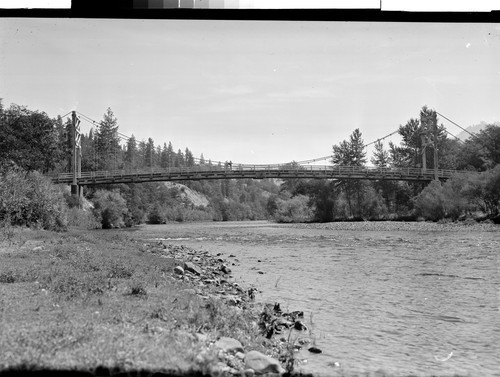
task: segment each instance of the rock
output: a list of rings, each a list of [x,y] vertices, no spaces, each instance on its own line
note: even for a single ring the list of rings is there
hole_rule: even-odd
[[[195,336],[198,341],[199,342],[200,342],[204,343],[208,341],[208,336],[205,334],[200,333],[196,333]]]
[[[338,362],[329,362],[327,365],[331,367],[340,367],[340,363]]]
[[[255,375],[255,371],[253,369],[249,368],[243,371],[243,376],[246,377],[254,377]]]
[[[245,358],[245,354],[242,352],[236,352],[235,356],[237,356],[235,357],[241,360],[244,360]]]
[[[201,275],[202,271],[200,267],[191,262],[185,262],[184,265],[184,270],[195,274],[197,275]]]
[[[221,349],[227,353],[231,353],[244,352],[244,350],[242,344],[237,340],[232,338],[226,337],[221,337],[220,339],[215,342],[214,346]]]
[[[228,366],[224,363],[220,361],[219,362],[211,367],[211,374],[214,375],[225,375],[229,372],[230,368],[229,366]]]
[[[177,266],[174,268],[174,272],[179,275],[183,275],[184,274],[184,270],[181,266]]]
[[[231,269],[224,264],[223,264],[220,269],[222,272],[226,274],[230,274],[231,273]]]
[[[259,274],[265,274],[263,271],[259,270],[258,273]]]
[[[44,247],[42,246],[37,246],[33,248],[32,251],[43,251],[44,249]]]
[[[235,296],[231,296],[227,298],[226,303],[230,305],[231,306],[236,306],[240,304],[242,300]]]
[[[318,353],[316,354],[322,353],[322,350],[318,348],[313,346],[314,347],[311,347],[307,350],[312,353]]]
[[[296,330],[303,331],[307,330],[307,328],[303,323],[302,321],[298,320],[294,323],[294,327]]]
[[[257,351],[251,351],[246,354],[245,359],[245,369],[252,369],[256,374],[275,373],[284,373],[285,371],[279,362],[276,360]]]

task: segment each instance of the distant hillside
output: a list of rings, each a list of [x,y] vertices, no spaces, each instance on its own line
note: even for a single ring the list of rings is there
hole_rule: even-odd
[[[164,182],[165,186],[170,189],[173,188],[178,188],[179,192],[180,199],[184,202],[188,202],[194,205],[194,206],[198,206],[207,207],[209,203],[209,199],[204,195],[196,191],[192,190],[188,187],[182,184],[177,183],[173,182]]]
[[[466,128],[467,131],[474,134],[478,133],[488,125],[489,123],[482,121],[481,123],[476,125],[470,126]],[[464,140],[468,139],[468,138],[472,136],[468,133],[464,131],[461,131],[457,136],[459,139]],[[493,124],[497,126],[500,126],[500,122],[494,122]]]

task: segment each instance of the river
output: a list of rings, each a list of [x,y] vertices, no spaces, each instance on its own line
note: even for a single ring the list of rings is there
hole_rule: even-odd
[[[444,226],[426,223],[346,223],[289,225],[264,222],[219,222],[144,226],[140,231],[148,239],[161,239],[214,253],[223,253],[223,257],[234,261],[233,277],[246,286],[253,285],[262,291],[256,299],[263,302],[279,302],[284,310],[301,310],[305,312],[305,322],[310,328],[306,333],[323,352],[317,355],[304,350],[297,355],[302,361],[298,369],[320,376],[371,375],[419,376],[440,375],[500,376],[500,300],[499,264],[500,260],[500,227]]]

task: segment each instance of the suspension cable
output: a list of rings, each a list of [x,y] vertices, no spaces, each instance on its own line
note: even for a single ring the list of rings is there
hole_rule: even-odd
[[[479,137],[475,134],[470,132],[464,128],[459,125],[455,122],[451,120],[442,114],[436,111],[435,111],[436,113],[453,124],[460,128],[460,129],[464,131],[470,135],[476,138],[478,138]]]

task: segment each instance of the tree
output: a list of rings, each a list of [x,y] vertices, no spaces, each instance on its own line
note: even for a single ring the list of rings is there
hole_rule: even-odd
[[[344,140],[338,145],[333,145],[333,150],[332,163],[335,165],[360,167],[365,165],[366,161],[366,153],[364,150],[364,144],[361,132],[356,128],[350,136],[349,141]],[[349,208],[350,215],[361,217],[361,211],[363,191],[365,185],[363,181],[359,180],[339,180],[340,186],[345,193]],[[355,200],[357,205],[356,208],[353,208],[353,200]]]
[[[189,167],[193,167],[195,163],[194,158],[194,157],[191,151],[186,147],[185,152],[185,158],[186,166]]]
[[[124,157],[126,167],[130,168],[131,169],[136,169],[137,167],[137,143],[136,139],[134,135],[133,135],[128,139],[125,152],[125,159]]]
[[[383,143],[379,140],[374,145],[375,149],[373,157],[372,156],[371,161],[374,166],[384,168],[389,166],[391,162],[391,160],[390,155],[388,151],[384,149]]]
[[[349,141],[344,140],[338,145],[333,145],[333,153],[332,162],[334,165],[349,166],[364,166],[366,163],[366,153],[364,150],[364,144],[361,132],[356,128],[350,136]]]
[[[168,144],[164,143],[161,153],[160,158],[160,164],[161,168],[167,168],[169,165],[169,157],[167,145]]]
[[[178,149],[178,151],[175,157],[175,162],[174,166],[177,167],[184,167],[185,165],[185,159],[183,154],[181,150],[182,149]]]
[[[292,198],[287,200],[277,199],[276,203],[277,207],[274,213],[274,217],[275,221],[282,223],[303,222],[307,222],[312,220],[313,214],[308,204],[309,200],[308,196],[301,195],[297,195]]]
[[[444,218],[445,214],[445,202],[443,190],[442,186],[440,181],[433,180],[429,184],[414,200],[415,204],[415,208],[417,212],[417,215],[421,216],[425,219],[435,221]]]
[[[99,190],[95,192],[93,199],[94,207],[94,213],[96,217],[101,223],[103,228],[107,229],[115,227],[121,227],[125,225],[124,219],[125,220],[128,211],[125,200],[121,195],[118,190],[111,191],[103,190]]]
[[[29,110],[25,107],[12,104],[8,110],[2,110],[0,128],[0,162],[13,162],[18,166],[30,171],[37,170],[43,172],[48,172],[54,169],[59,162],[63,157],[63,152],[60,148],[58,135],[56,127],[56,120],[49,118],[47,114],[43,112]]]
[[[154,166],[154,159],[155,149],[154,142],[152,138],[148,138],[146,145],[144,157],[145,166],[151,168]]]
[[[411,166],[414,167],[418,165],[421,159],[420,155],[421,145],[422,147],[421,140],[419,133],[420,127],[419,128],[420,122],[416,119],[410,119],[404,126],[400,125],[399,128],[399,133],[402,138],[401,146],[398,152],[400,153],[399,162],[405,167]]]
[[[108,108],[97,130],[96,135],[97,169],[102,170],[113,170],[117,168],[119,164],[118,157],[120,150],[117,120],[110,108]]]
[[[91,129],[88,135],[82,134],[80,139],[81,141],[82,165],[82,171],[87,171],[98,170],[98,166],[96,145],[96,141],[94,137],[93,129]]]
[[[377,167],[382,168],[386,168],[391,165],[392,161],[391,155],[388,151],[384,149],[383,143],[380,140],[375,143],[375,149],[374,154],[371,160],[372,164]],[[373,187],[377,195],[379,192],[385,198],[385,202],[386,210],[391,207],[391,197],[395,191],[395,183],[392,181],[385,180],[382,180],[374,182]]]
[[[487,125],[484,129],[474,136],[468,138],[465,142],[457,159],[459,169],[472,169],[480,171],[484,171],[492,168],[500,163],[500,127],[495,125]]]

